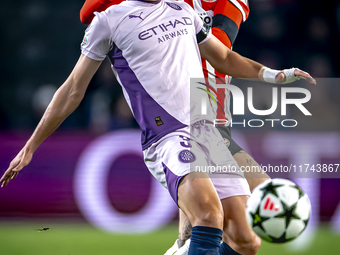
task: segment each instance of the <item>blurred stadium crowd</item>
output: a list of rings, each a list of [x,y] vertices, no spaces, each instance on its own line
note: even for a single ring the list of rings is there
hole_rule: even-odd
[[[0,95],[0,130],[29,130],[34,128],[55,91],[68,76],[80,53],[80,45],[86,26],[79,21],[79,12],[84,0],[74,0],[45,1],[40,0],[19,0],[5,2],[0,9],[1,34],[4,35],[0,41],[1,56],[0,69],[1,78]],[[317,78],[324,78],[321,87],[314,91],[305,84],[306,88],[311,89],[312,101],[307,105],[314,117],[298,125],[300,130],[338,131],[339,126],[340,100],[337,99],[340,94],[339,79],[334,79],[340,76],[340,1],[298,0],[249,0],[251,12],[249,18],[241,27],[234,49],[241,54],[276,69],[288,68],[294,66],[305,70]],[[97,134],[120,128],[138,127],[124,99],[119,84],[115,81],[107,59],[90,84],[86,97],[76,112],[69,117],[62,126],[62,130],[90,130]],[[271,91],[259,85],[269,92],[255,94],[254,105],[266,109],[271,106]],[[298,119],[300,112],[291,111],[289,117]]]

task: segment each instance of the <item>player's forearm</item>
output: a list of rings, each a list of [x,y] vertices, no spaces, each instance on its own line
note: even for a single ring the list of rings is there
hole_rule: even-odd
[[[292,68],[283,70],[275,70],[265,67],[261,64],[246,58],[229,49],[224,45],[213,35],[208,40],[200,44],[199,45],[201,56],[205,59],[220,73],[238,78],[252,78],[250,79],[258,78],[266,82],[279,84],[286,83],[290,83],[301,78],[305,79],[312,84],[316,86],[316,81],[307,73],[296,68]]]
[[[83,97],[83,93],[75,92],[72,86],[68,84],[69,80],[58,89],[49,105],[46,110],[36,129],[27,143],[26,146],[33,153],[43,141],[58,128],[65,119],[77,108]]]
[[[256,62],[247,58],[243,57],[237,53],[229,49],[213,35],[207,40],[207,41],[199,45],[201,56],[205,59],[214,67],[216,71],[223,74],[238,78],[259,78],[259,73],[263,65]]]
[[[77,108],[84,96],[88,85],[101,63],[101,61],[96,61],[89,58],[82,54],[79,59],[71,74],[62,86],[57,91],[33,134],[27,143],[25,148],[29,148],[33,153],[37,148],[50,134],[54,132],[57,127]]]
[[[229,75],[236,78],[259,78],[260,71],[263,66],[263,65],[259,63],[244,57],[233,51],[228,51],[228,53],[225,58],[223,62],[219,64],[219,68],[215,70],[221,73]]]

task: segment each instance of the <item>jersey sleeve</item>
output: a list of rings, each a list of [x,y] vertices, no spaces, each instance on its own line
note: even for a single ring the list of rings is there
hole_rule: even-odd
[[[245,21],[248,17],[249,13],[248,0],[229,0],[223,1],[219,0],[214,9],[214,14],[212,26],[212,31],[214,35],[228,47],[231,48],[237,36],[241,23]]]
[[[203,22],[203,21],[199,16],[189,4],[185,2],[184,4],[188,10],[192,15],[194,19],[194,23],[196,34],[197,43],[199,44],[203,43],[208,40],[211,36],[211,30],[209,26]]]
[[[80,19],[82,23],[86,24],[90,24],[95,15],[94,16],[94,12],[101,12],[105,10],[110,6],[119,4],[125,0],[86,0],[80,11]]]
[[[196,35],[197,43],[199,44],[203,43],[208,40],[211,36],[212,33],[210,27],[205,23],[203,23],[203,25],[201,29]]]
[[[108,23],[107,18],[103,12],[101,13],[95,13],[95,17],[91,23],[86,30],[83,40],[81,44],[81,48],[82,54],[94,60],[101,61],[105,59],[106,55],[110,50],[111,46],[111,30]]]
[[[230,2],[231,3],[239,10],[242,15],[242,20],[244,23],[247,19],[249,15],[249,4],[248,0],[229,0]]]

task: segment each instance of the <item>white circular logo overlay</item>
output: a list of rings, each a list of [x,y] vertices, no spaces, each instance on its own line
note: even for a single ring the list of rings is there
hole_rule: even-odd
[[[167,190],[150,174],[150,178],[152,178],[150,196],[143,208],[135,213],[128,214],[117,211],[111,204],[107,190],[107,186],[110,167],[115,159],[125,154],[136,154],[142,156],[142,151],[140,143],[140,130],[125,130],[112,132],[102,136],[91,142],[81,155],[78,161],[75,172],[74,181],[74,187],[75,199],[82,214],[88,221],[102,230],[111,233],[131,234],[132,233],[147,233],[155,231],[171,220],[178,209]],[[135,189],[132,185],[130,189]],[[126,171],[129,170],[127,165]]]

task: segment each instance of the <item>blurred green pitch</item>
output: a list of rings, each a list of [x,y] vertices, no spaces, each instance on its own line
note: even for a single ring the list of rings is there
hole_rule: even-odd
[[[138,235],[110,235],[85,224],[67,224],[63,223],[42,225],[22,222],[8,223],[0,222],[0,254],[7,255],[131,255],[137,254],[140,255],[162,255],[174,242],[178,234],[176,225],[166,227],[152,234]],[[302,254],[310,255],[331,254],[340,254],[340,235],[334,235],[329,228],[324,227],[320,228],[312,246]],[[275,245],[264,242],[258,254],[263,255],[297,254],[288,252],[283,245]],[[39,232],[36,230],[42,227],[50,227],[50,230]]]

